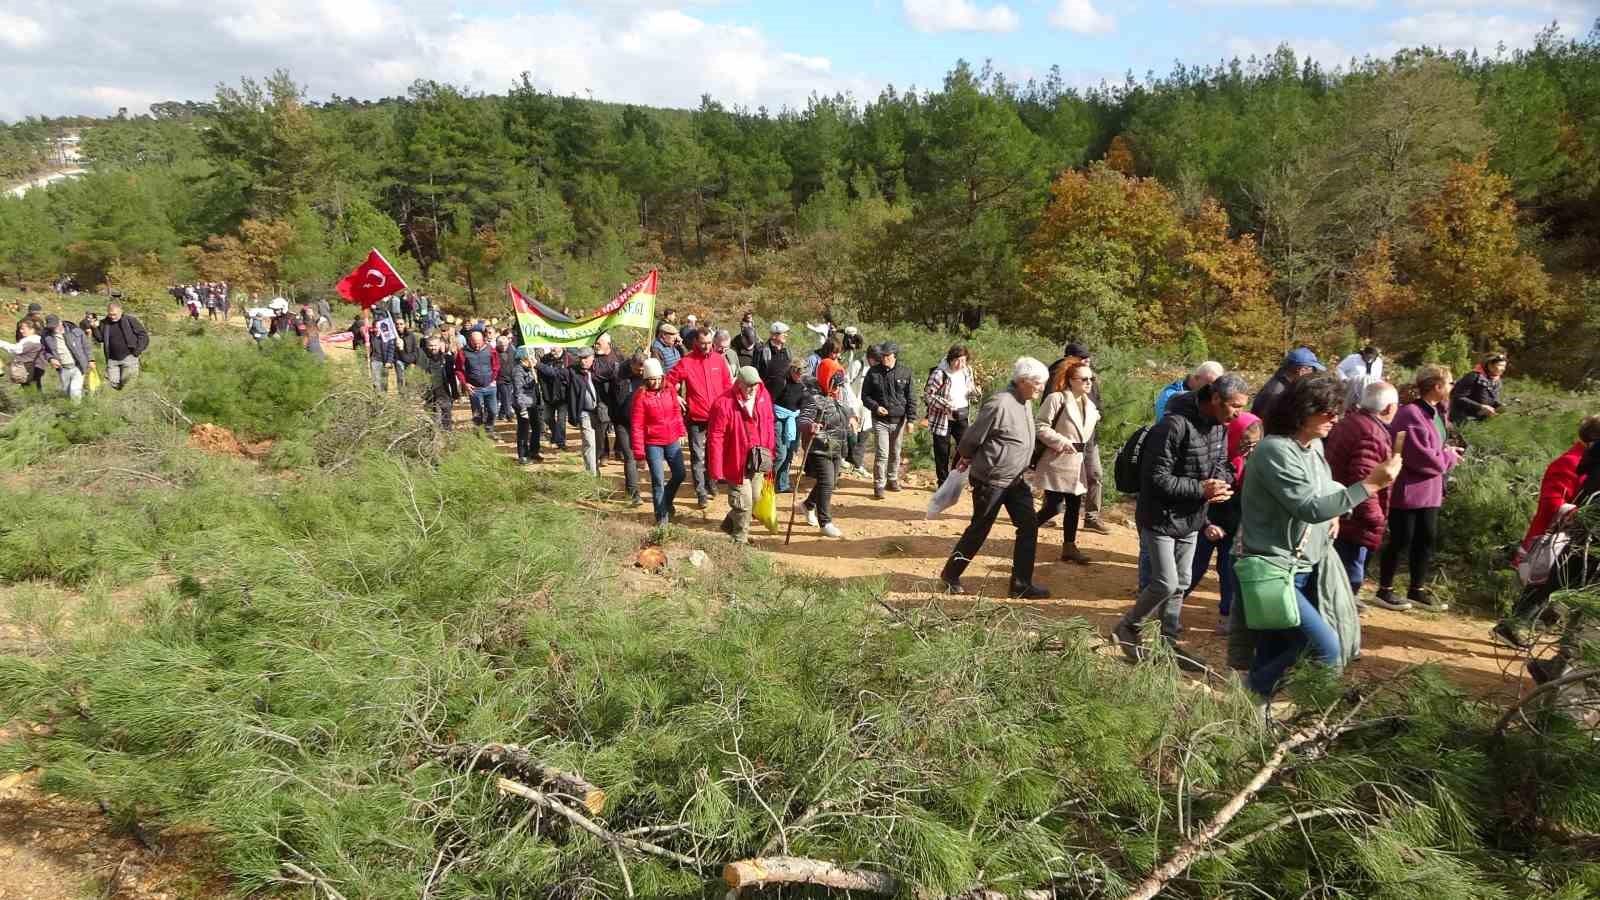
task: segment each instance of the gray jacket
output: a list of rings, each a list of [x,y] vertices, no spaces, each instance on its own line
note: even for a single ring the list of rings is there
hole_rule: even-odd
[[[84,332],[69,323],[63,323],[62,333],[70,358],[59,358],[55,348],[55,336],[46,334],[42,338],[43,351],[39,359],[42,367],[47,366],[52,359],[59,359],[63,367],[74,366],[85,373],[89,367],[90,355],[87,339]]]
[[[1031,404],[1020,401],[1012,388],[996,393],[985,402],[973,423],[968,427],[958,446],[959,456],[972,460],[968,480],[1004,489],[1015,482],[1026,470],[1031,460],[1036,437]]]

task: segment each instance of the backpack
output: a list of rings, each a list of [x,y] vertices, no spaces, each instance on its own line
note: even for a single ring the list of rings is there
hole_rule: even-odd
[[[1140,486],[1140,467],[1143,444],[1152,426],[1146,425],[1139,428],[1129,437],[1117,455],[1114,462],[1114,484],[1119,492],[1130,495],[1138,493]]]
[[[12,383],[20,385],[28,383],[31,377],[31,373],[29,368],[26,363],[16,360],[14,357],[9,363],[7,370],[9,379]]]

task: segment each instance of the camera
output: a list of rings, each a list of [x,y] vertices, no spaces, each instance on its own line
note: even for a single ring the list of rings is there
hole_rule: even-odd
[[[864,342],[862,336],[858,333],[841,333],[842,349],[847,352],[859,351],[863,346]]]

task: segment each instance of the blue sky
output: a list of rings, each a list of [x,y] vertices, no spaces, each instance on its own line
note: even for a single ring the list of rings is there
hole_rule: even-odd
[[[35,114],[141,112],[155,100],[209,98],[217,84],[287,68],[314,96],[396,96],[418,77],[450,82],[476,91],[502,93],[523,70],[539,85],[559,93],[661,105],[694,106],[702,93],[743,105],[800,106],[812,91],[874,97],[883,86],[934,88],[957,59],[992,64],[1019,82],[1059,65],[1068,83],[1083,85],[1170,70],[1173,62],[1204,63],[1270,53],[1281,41],[1331,67],[1366,53],[1385,57],[1401,47],[1423,44],[1492,54],[1502,41],[1512,49],[1529,46],[1540,29],[1555,20],[1571,35],[1587,34],[1600,12],[1600,0],[961,0],[891,0],[787,2],[744,0],[461,0],[206,0],[0,0],[0,120]]]

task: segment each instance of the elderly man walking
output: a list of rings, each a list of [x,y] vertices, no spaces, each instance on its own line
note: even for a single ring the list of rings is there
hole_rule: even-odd
[[[1050,596],[1048,591],[1032,583],[1038,527],[1030,488],[1023,477],[1032,458],[1036,432],[1031,402],[1044,391],[1049,372],[1041,361],[1024,356],[1015,362],[1009,387],[988,399],[957,445],[956,468],[968,468],[973,501],[973,517],[944,566],[939,579],[945,589],[952,594],[968,593],[959,580],[990,534],[1000,508],[1004,506],[1016,530],[1008,593],[1012,598],[1039,599]]]
[[[135,317],[125,314],[120,304],[112,303],[108,305],[107,317],[101,320],[93,336],[103,347],[107,362],[106,379],[112,388],[122,390],[140,372],[139,358],[149,347],[149,336],[143,326]]]
[[[1142,550],[1150,556],[1150,577],[1133,606],[1113,629],[1113,637],[1130,659],[1140,657],[1140,627],[1145,618],[1160,609],[1162,636],[1173,645],[1179,665],[1189,670],[1199,665],[1176,650],[1183,596],[1192,577],[1192,563],[1199,531],[1206,525],[1207,504],[1226,501],[1233,493],[1233,474],[1227,460],[1225,444],[1226,427],[1248,404],[1248,387],[1241,377],[1226,373],[1198,391],[1175,396],[1169,404],[1162,419],[1146,434],[1140,459],[1140,485],[1136,510]]]
[[[695,334],[696,343],[692,352],[682,357],[676,367],[666,374],[666,389],[676,392],[680,384],[683,390],[682,410],[684,414],[689,442],[692,479],[699,508],[704,509],[712,492],[712,479],[707,478],[707,439],[712,405],[727,393],[732,385],[726,364],[721,355],[713,352],[713,334],[703,330]]]

